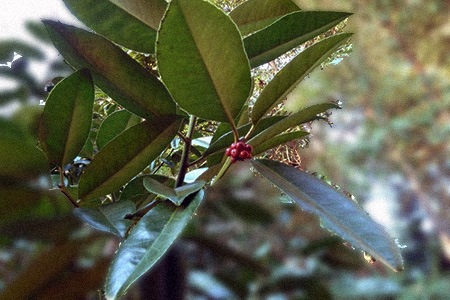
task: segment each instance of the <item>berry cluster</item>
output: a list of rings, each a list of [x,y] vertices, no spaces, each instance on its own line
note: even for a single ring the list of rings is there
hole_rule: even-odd
[[[226,153],[225,151],[226,156],[230,156],[231,158],[231,162],[233,163],[237,161],[243,161],[243,160],[252,158],[252,154],[251,154],[253,149],[251,145],[247,144],[244,141],[240,141],[236,143],[232,143],[230,147],[226,149]]]

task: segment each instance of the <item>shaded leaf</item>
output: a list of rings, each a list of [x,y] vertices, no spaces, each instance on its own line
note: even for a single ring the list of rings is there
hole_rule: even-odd
[[[403,263],[399,248],[395,241],[391,238],[382,226],[374,222],[366,212],[355,202],[319,179],[307,173],[290,166],[274,161],[265,160],[253,160],[251,162],[255,169],[281,190],[293,199],[304,210],[319,216],[325,227],[348,241],[351,245],[371,254],[374,257],[396,271],[403,270]]]
[[[106,118],[102,123],[98,131],[96,140],[97,146],[101,149],[110,141],[122,132],[128,128],[138,124],[141,121],[139,117],[130,113],[129,111],[125,110],[120,110],[113,113]]]
[[[174,116],[167,116],[142,122],[124,131],[112,141],[105,145],[101,151],[97,153],[81,178],[79,184],[79,197],[85,200],[96,198],[118,190],[147,166],[164,150],[174,137],[181,123],[181,118]]]
[[[250,0],[241,4],[230,12],[230,16],[237,25],[242,35],[245,36],[251,33],[262,29],[287,14],[300,10],[299,7],[290,0]]]
[[[47,99],[44,110],[42,114],[39,132],[40,145],[46,154],[51,164],[57,165],[62,167],[72,162],[83,147],[89,135],[92,119],[92,114],[94,98],[94,88],[91,76],[87,69],[82,69],[61,81],[53,88]]]
[[[347,41],[351,34],[340,34],[320,41],[309,47],[298,55],[280,71],[277,74],[262,91],[255,103],[252,111],[251,118],[253,123],[256,123],[275,106],[287,96],[299,83],[323,61],[336,51],[340,45]]]
[[[315,11],[305,12],[301,11],[289,14],[281,18],[267,27],[245,38],[244,43],[250,62],[252,68],[271,61],[281,55],[299,45],[323,33],[342,22],[352,14],[341,12],[313,12]]]
[[[125,215],[132,213],[137,209],[132,201],[118,201],[109,204],[103,205],[93,208],[85,207],[75,208],[74,214],[94,228],[103,231],[108,232],[124,239],[128,227],[132,224],[131,220],[124,219]]]
[[[15,52],[29,59],[34,59],[41,60],[45,57],[42,51],[32,46],[28,43],[19,40],[13,39],[8,39],[6,40],[2,40],[0,44],[0,64],[5,64],[12,61],[14,57],[14,52]]]
[[[96,32],[121,45],[134,50],[147,53],[154,53],[154,46],[157,34],[156,30],[165,10],[167,3],[163,0],[140,1],[122,0],[64,0],[65,4],[74,15],[81,21]]]
[[[76,27],[53,21],[43,21],[56,48],[73,67],[77,69],[85,68],[89,69],[96,85],[126,109],[144,118],[148,118],[152,116],[169,115],[176,114],[176,106],[168,92],[160,81],[148,72],[139,64],[118,47],[103,37]]]
[[[290,128],[318,119],[317,115],[325,112],[330,109],[335,108],[340,108],[337,104],[333,103],[323,103],[321,104],[313,105],[288,116],[256,135],[247,142],[254,147],[256,147],[281,133]]]
[[[239,32],[236,26],[226,14],[212,4],[201,0],[174,0],[170,4],[160,28],[157,44],[158,67],[163,81],[180,107],[189,113],[206,119],[227,122],[234,125],[234,120],[240,112],[242,107],[250,94],[252,83],[248,61]]]
[[[128,200],[134,202],[138,208],[143,205],[141,204],[149,203],[157,196],[151,193],[144,187],[143,180],[148,177],[158,181],[168,186],[175,186],[175,180],[165,176],[152,174],[150,175],[144,175],[138,176],[132,180],[125,186],[120,195],[120,201]]]
[[[187,207],[179,206],[175,210],[163,203],[158,205],[146,214],[142,218],[131,231],[127,239],[123,241],[113,261],[106,280],[105,289],[105,294],[107,299],[117,299],[126,292],[129,287],[155,264],[168,249],[183,230],[200,204],[204,194],[203,189],[190,197],[194,197]]]
[[[256,224],[267,225],[273,222],[275,218],[266,208],[253,202],[238,199],[230,198],[226,198],[225,201],[221,202],[221,205],[223,205],[228,209],[236,216],[244,221],[252,224]]]
[[[150,177],[146,177],[143,181],[144,186],[148,191],[164,197],[168,199],[177,206],[181,205],[185,198],[201,189],[205,185],[206,181],[199,181],[183,185],[183,186],[172,188]]]

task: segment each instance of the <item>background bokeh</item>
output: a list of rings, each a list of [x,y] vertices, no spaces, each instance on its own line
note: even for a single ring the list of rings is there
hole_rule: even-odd
[[[332,126],[325,122],[312,124],[312,136],[307,146],[296,150],[301,167],[321,174],[356,198],[373,218],[382,223],[403,249],[406,270],[395,274],[376,262],[370,265],[360,252],[353,250],[321,228],[318,220],[296,209],[269,184],[249,171],[245,163],[235,165],[228,176],[208,193],[208,198],[179,245],[188,282],[187,291],[192,299],[228,299],[232,298],[283,299],[447,299],[450,282],[450,53],[450,3],[445,0],[353,1],[347,0],[331,1],[295,0],[303,10],[334,10],[354,12],[344,31],[356,33],[352,39],[352,53],[340,62],[315,71],[301,84],[292,102],[340,100],[344,108],[331,114]],[[85,226],[72,216],[68,203],[61,195],[48,190],[49,185],[38,158],[23,159],[18,151],[16,156],[3,155],[0,161],[0,290],[9,291],[26,281],[30,294],[37,299],[60,299],[61,294],[95,298],[110,259],[118,242]],[[67,75],[70,70],[56,54],[48,55],[51,45],[39,23],[27,23],[27,31],[34,37],[34,41],[0,37],[0,64],[11,62],[16,52],[23,56],[8,66],[0,66],[0,80],[9,86],[0,90],[0,110],[3,114],[0,125],[0,149],[2,153],[15,144],[9,140],[15,137],[31,150],[36,143],[36,119],[42,108],[38,103],[46,97],[45,87],[54,77]],[[137,287],[128,297],[139,300],[140,293]],[[36,75],[37,65],[43,71]]]

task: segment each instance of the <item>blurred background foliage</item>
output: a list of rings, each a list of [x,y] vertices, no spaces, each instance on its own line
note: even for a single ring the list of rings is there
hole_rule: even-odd
[[[395,274],[376,263],[368,264],[361,253],[356,252],[325,231],[320,231],[316,219],[296,209],[271,186],[248,170],[244,163],[234,165],[230,174],[208,193],[208,197],[177,247],[182,256],[187,282],[186,290],[191,299],[446,299],[450,280],[450,43],[450,2],[443,0],[356,1],[346,0],[295,0],[303,10],[334,10],[355,12],[347,24],[346,32],[355,32],[352,42],[353,53],[337,64],[332,63],[312,73],[296,90],[295,96],[288,100],[291,108],[302,103],[327,100],[342,101],[344,109],[332,113],[332,128],[325,122],[312,124],[312,138],[304,149],[297,143],[285,146],[288,156],[302,167],[325,175],[344,190],[350,191],[375,219],[382,223],[404,248],[405,271]],[[0,299],[62,299],[97,298],[108,264],[119,242],[84,225],[72,215],[70,204],[56,191],[49,190],[52,185],[42,154],[35,146],[37,117],[43,108],[38,103],[46,97],[45,87],[56,77],[68,75],[70,70],[60,58],[49,61],[45,54],[46,35],[39,24],[29,22],[27,27],[42,44],[41,48],[16,40],[0,40],[0,64],[11,62],[15,52],[23,56],[7,66],[0,66],[0,79],[15,82],[11,89],[0,91],[0,104],[4,116],[0,121]],[[30,66],[33,61],[46,62],[46,76],[35,77]],[[141,299],[144,291],[137,286],[126,298]],[[229,11],[238,1],[215,1]],[[99,105],[97,118],[100,123],[105,105]],[[77,172],[81,162],[66,172]]]

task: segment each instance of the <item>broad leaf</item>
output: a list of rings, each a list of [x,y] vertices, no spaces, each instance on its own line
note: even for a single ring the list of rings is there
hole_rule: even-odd
[[[173,243],[183,230],[193,215],[200,204],[204,194],[203,190],[191,196],[193,198],[187,207],[179,206],[174,211],[173,207],[163,203],[158,205],[147,213],[142,218],[131,231],[127,239],[123,241],[113,261],[108,275],[106,279],[105,292],[107,299],[118,299],[129,287],[155,264]]]
[[[154,53],[158,24],[164,13],[167,3],[163,0],[142,1],[120,0],[63,0],[65,4],[74,15],[81,21],[98,33],[115,42],[130,49],[148,53]]]
[[[53,88],[47,99],[41,120],[39,131],[40,144],[49,159],[50,163],[62,167],[72,162],[82,149],[89,135],[92,121],[92,114],[94,99],[94,88],[91,76],[87,69],[82,69],[61,81]]]
[[[299,111],[286,117],[260,133],[251,138],[249,142],[254,148],[274,137],[282,133],[288,129],[309,122],[319,119],[318,115],[327,111],[327,110],[335,108],[335,109],[340,108],[337,104],[333,103],[324,103],[320,104],[314,105]]]
[[[289,14],[281,18],[267,27],[249,36],[244,39],[245,48],[249,57],[252,68],[271,61],[281,55],[299,45],[325,32],[343,21],[351,15],[350,13],[340,12],[305,12],[301,11]]]
[[[73,26],[67,25],[47,19],[44,23],[55,46],[68,62],[76,69],[85,68],[89,69],[96,85],[126,109],[144,118],[149,118],[154,115],[159,116],[176,114],[176,106],[163,84],[117,46],[106,39],[98,35]]]
[[[158,181],[168,186],[175,186],[175,180],[165,176],[152,174],[150,175],[146,175],[138,176],[132,180],[125,186],[120,195],[120,201],[124,201],[128,200],[134,202],[138,208],[143,205],[141,204],[146,204],[151,202],[156,196],[148,191],[144,186],[143,180],[148,177]]]
[[[358,248],[368,253],[391,268],[395,271],[402,270],[403,264],[399,248],[395,241],[390,237],[383,227],[373,221],[370,217],[358,204],[319,179],[307,173],[279,162],[267,160],[252,160],[252,164],[255,169],[281,190],[289,196],[304,210],[318,215],[326,228],[334,232],[346,240],[353,246]]]
[[[157,46],[158,67],[163,81],[176,102],[189,113],[206,119],[227,122],[234,125],[234,121],[248,97],[250,93],[252,84],[249,65],[240,34],[236,26],[229,17],[212,4],[202,0],[172,0],[162,22],[158,37]]]
[[[172,188],[150,177],[148,177],[143,180],[144,187],[150,192],[155,194],[160,195],[168,199],[177,206],[181,205],[184,200],[187,197],[201,189],[205,185],[206,181],[199,181],[183,185],[183,186]]]
[[[98,148],[100,149],[110,141],[126,129],[139,123],[141,119],[137,116],[132,114],[126,110],[121,110],[113,113],[106,118],[102,123],[98,131],[96,140]]]
[[[127,214],[133,213],[136,209],[134,203],[130,201],[119,201],[108,204],[99,206],[94,208],[85,207],[75,208],[74,214],[94,228],[103,231],[108,232],[122,238],[125,238],[126,232],[132,221],[124,218]]]
[[[122,133],[112,141],[105,145],[101,151],[96,155],[82,176],[79,183],[79,197],[86,201],[116,191],[145,168],[166,148],[177,132],[181,122],[179,117],[162,117],[143,122],[128,129]]]
[[[277,74],[262,91],[255,103],[252,111],[251,118],[253,123],[256,123],[275,106],[287,96],[299,83],[306,76],[311,72],[342,45],[352,34],[339,34],[318,42],[306,49],[297,56],[281,70]]]
[[[241,4],[230,12],[230,16],[237,25],[242,35],[245,36],[251,33],[262,29],[287,14],[300,10],[299,7],[290,0],[250,0]]]
[[[253,154],[254,156],[264,152],[275,147],[288,142],[291,141],[303,138],[310,134],[308,133],[310,132],[302,131],[298,131],[290,132],[278,135],[272,138],[268,139],[254,148],[253,150]]]

